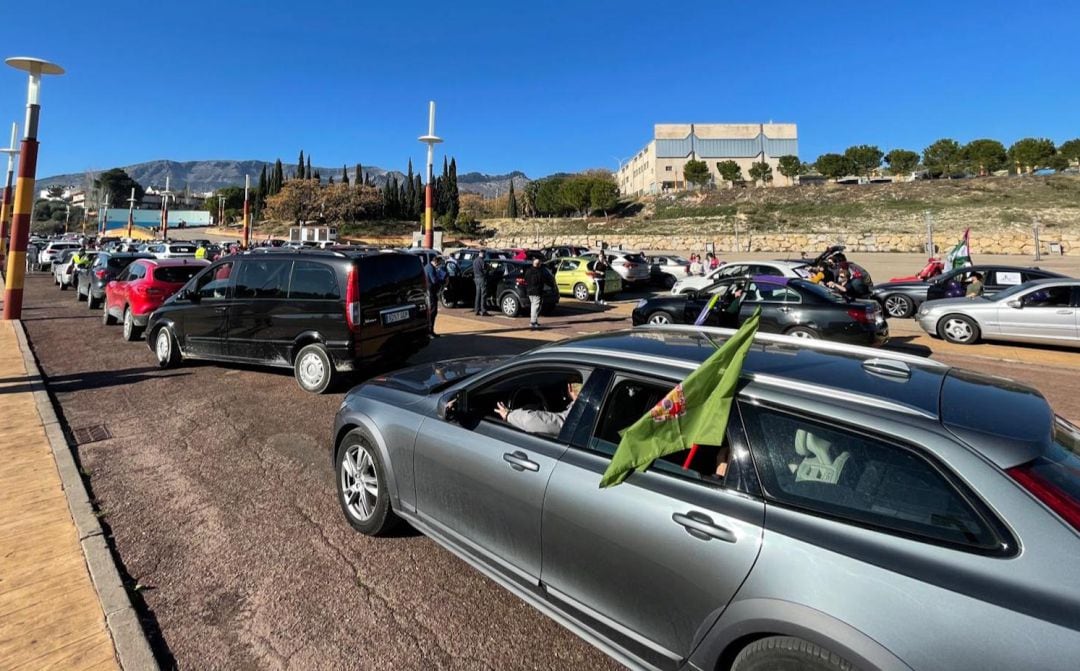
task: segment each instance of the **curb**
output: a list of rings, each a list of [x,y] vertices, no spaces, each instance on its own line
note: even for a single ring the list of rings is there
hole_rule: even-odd
[[[65,436],[43,382],[43,377],[30,347],[22,321],[13,321],[14,329],[23,357],[34,399],[53,453],[54,459],[89,571],[98,596],[121,668],[130,671],[155,670],[159,669],[135,610],[131,603],[75,462],[72,451]]]

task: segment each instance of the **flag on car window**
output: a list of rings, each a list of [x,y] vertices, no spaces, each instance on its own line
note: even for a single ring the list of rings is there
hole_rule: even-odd
[[[722,446],[730,411],[744,360],[757,332],[760,313],[759,308],[723,345],[661,400],[650,411],[621,433],[620,443],[600,482],[602,488],[621,483],[633,470],[644,471],[659,457],[690,449],[694,444]]]
[[[949,269],[954,269],[967,266],[972,265],[972,260],[970,254],[969,238],[970,228],[965,230],[961,241],[947,254],[946,263]]]

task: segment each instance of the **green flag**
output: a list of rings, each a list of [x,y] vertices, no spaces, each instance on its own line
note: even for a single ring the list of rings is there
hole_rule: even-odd
[[[645,415],[621,433],[621,440],[609,466],[601,479],[600,488],[620,484],[633,470],[644,471],[659,457],[689,449],[694,445],[719,445],[723,443],[731,405],[735,395],[743,362],[757,332],[760,314],[759,308],[723,345]]]

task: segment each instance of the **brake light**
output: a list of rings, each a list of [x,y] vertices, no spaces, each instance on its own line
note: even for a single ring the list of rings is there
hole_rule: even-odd
[[[526,284],[526,280],[522,277],[517,277],[515,280],[515,284],[518,286],[525,286]]]
[[[351,331],[358,331],[360,326],[359,280],[358,273],[358,267],[354,265],[350,267],[347,279],[346,298],[345,315],[348,326]]]
[[[871,310],[868,308],[865,309],[861,308],[849,308],[847,313],[851,319],[861,324],[870,324],[873,320]]]
[[[1037,466],[1044,460],[1038,460],[1008,469],[1005,471],[1010,477],[1074,528],[1080,531],[1080,502],[1053,482],[1043,476],[1037,471]]]
[[[106,271],[102,269],[101,269],[94,271],[94,274],[97,279],[105,279],[106,275]]]

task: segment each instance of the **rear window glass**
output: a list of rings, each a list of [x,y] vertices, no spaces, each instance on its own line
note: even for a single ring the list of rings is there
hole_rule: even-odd
[[[847,301],[840,295],[820,285],[804,280],[793,280],[788,283],[792,286],[797,286],[802,292],[811,294],[825,301],[836,303],[846,303]]]
[[[196,250],[195,246],[181,245],[172,245],[169,249],[171,253],[189,253],[194,254]]]
[[[245,259],[238,272],[235,290],[235,295],[239,298],[284,298],[288,295],[291,261]]]
[[[117,257],[113,256],[108,258],[107,263],[109,268],[118,270],[125,268],[136,259],[129,257]]]
[[[382,288],[394,288],[412,283],[424,284],[423,271],[420,259],[412,255],[382,254],[358,259],[360,288],[362,294]]]
[[[289,297],[295,299],[310,299],[327,300],[338,299],[340,295],[337,279],[334,270],[330,267],[321,263],[305,261],[296,261],[293,265],[292,277],[289,292]]]
[[[641,254],[627,254],[623,257],[628,261],[634,263],[646,263],[645,257]]]
[[[169,283],[185,283],[205,266],[192,266],[159,267],[154,272],[154,280]]]

